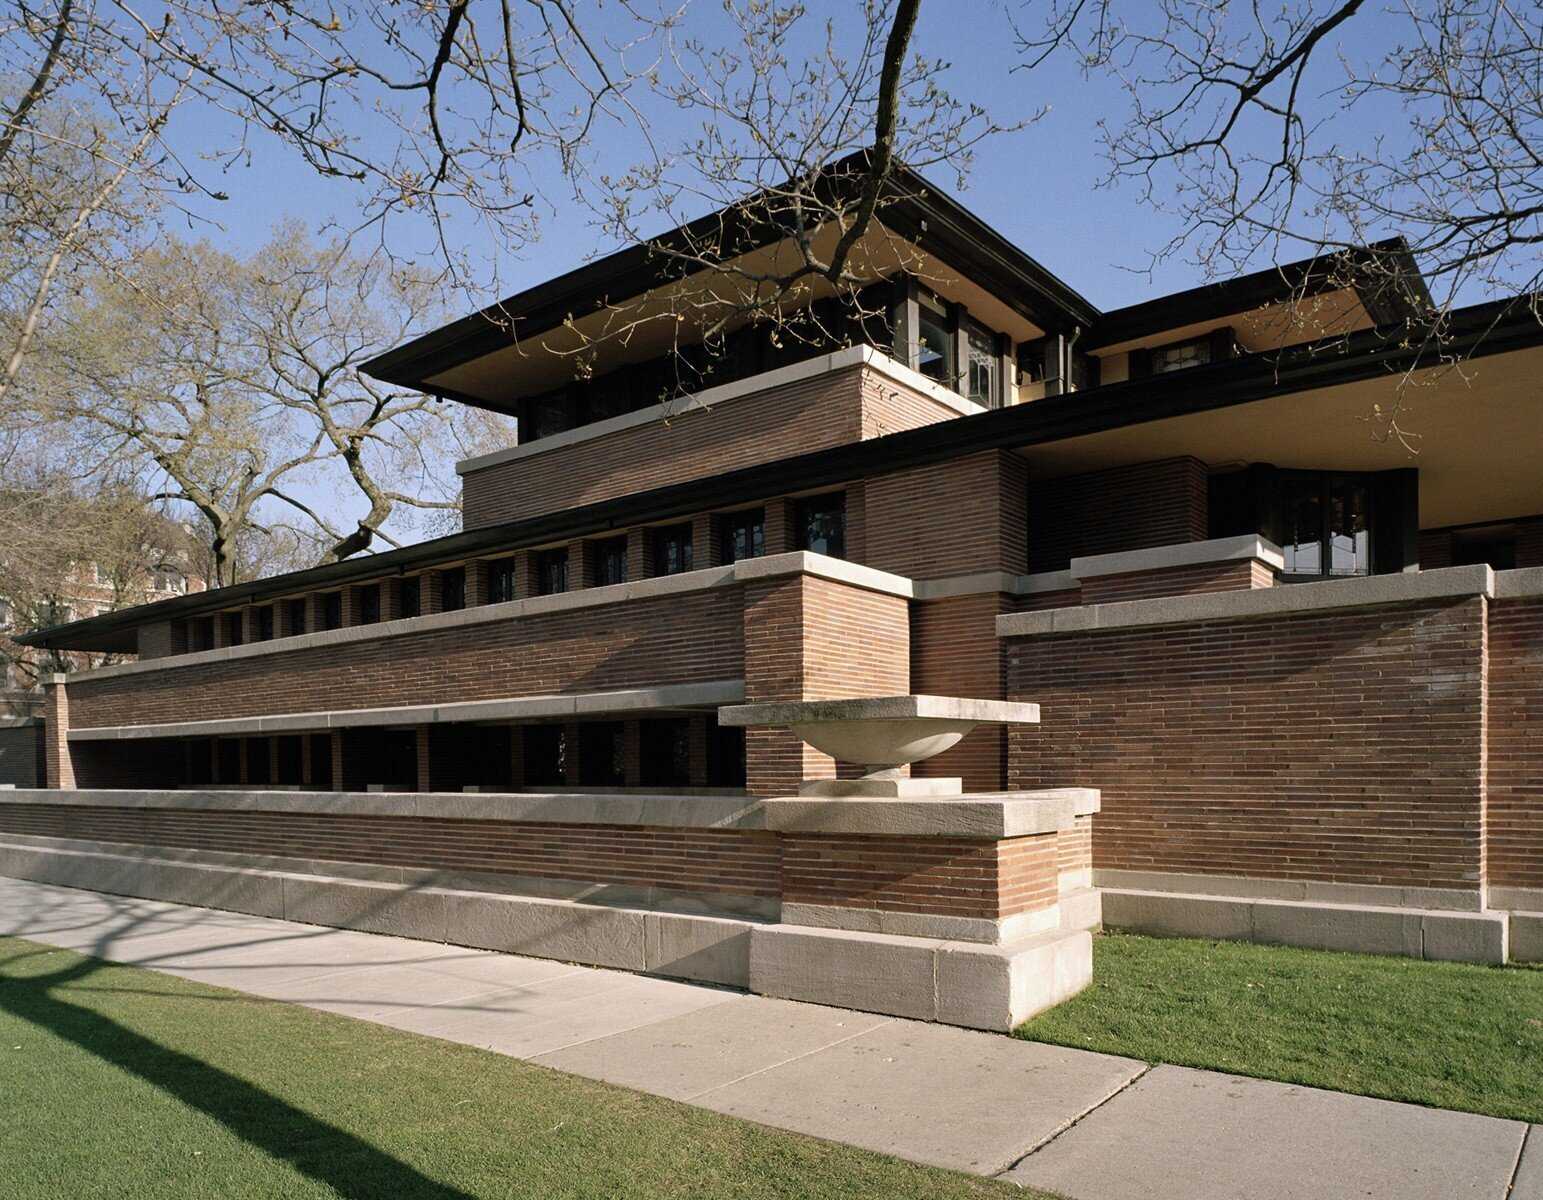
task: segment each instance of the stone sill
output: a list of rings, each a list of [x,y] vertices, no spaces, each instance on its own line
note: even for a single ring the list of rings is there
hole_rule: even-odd
[[[1098,811],[1097,789],[1069,789],[967,796],[959,800],[937,801],[762,799],[743,795],[671,793],[649,794],[585,792],[537,793],[320,792],[279,790],[18,789],[4,795],[4,804],[226,812],[262,812],[435,818],[439,820],[474,820],[782,832],[827,832],[879,837],[896,836],[994,840],[1070,829],[1074,817]]]
[[[456,471],[461,475],[533,457],[647,425],[669,421],[702,410],[823,375],[864,367],[886,376],[962,416],[979,414],[988,410],[870,347],[862,344],[812,358],[655,405],[530,442],[457,462]]]
[[[1493,572],[1488,566],[1478,565],[1266,588],[1116,602],[1001,615],[997,619],[997,637],[1007,638],[1093,632],[1214,621],[1228,621],[1479,596],[1488,598],[1543,594],[1543,571],[1537,579],[1514,580],[1508,577],[1535,574],[1531,571]]]
[[[684,709],[706,709],[739,702],[744,698],[744,680],[728,680],[615,691],[549,695],[428,705],[318,711],[235,718],[149,724],[71,728],[66,733],[70,742],[199,736],[264,735],[374,726],[407,726],[473,722],[498,722]]]

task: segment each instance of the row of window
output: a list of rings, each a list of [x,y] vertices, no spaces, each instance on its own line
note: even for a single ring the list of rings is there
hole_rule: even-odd
[[[438,588],[438,611],[457,611],[473,603],[497,604],[518,599],[516,559],[512,556],[487,561],[484,596],[468,597],[466,567],[457,566],[426,575],[403,577],[395,582],[398,589],[397,615],[405,619],[424,613],[424,586]],[[186,628],[188,651],[212,650],[216,644],[216,620],[223,621],[221,645],[240,645],[248,639],[265,642],[279,635],[275,624],[282,606],[283,636],[297,635],[311,630],[309,599],[302,596],[251,609],[251,625],[244,610],[191,621]],[[840,558],[846,554],[846,508],[844,491],[804,498],[794,508],[794,547]],[[766,554],[765,509],[759,508],[718,515],[715,522],[720,562],[725,564]],[[652,576],[670,576],[694,569],[693,525],[686,523],[647,529],[647,563]],[[583,550],[588,557],[594,586],[616,585],[629,581],[628,535],[623,534],[587,542]],[[531,582],[534,595],[560,594],[570,589],[571,548],[566,546],[533,552]],[[375,624],[382,620],[382,582],[355,587],[353,625]],[[315,628],[331,631],[344,626],[343,592],[333,591],[318,595]]]

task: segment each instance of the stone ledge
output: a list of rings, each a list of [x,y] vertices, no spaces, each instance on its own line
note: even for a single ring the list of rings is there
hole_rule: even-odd
[[[111,789],[19,789],[6,795],[2,803],[218,811],[256,811],[335,815],[369,815],[450,819],[689,828],[758,830],[765,828],[761,802],[742,795],[625,795],[582,793],[384,793],[352,792],[115,790]]]
[[[884,910],[852,906],[784,902],[781,907],[781,923],[787,925],[901,935],[991,945],[1003,945],[1063,926],[1058,900],[1045,907],[1003,918],[976,917]]]
[[[745,689],[743,680],[724,680],[646,688],[380,708],[328,710],[249,717],[117,726],[91,726],[68,729],[66,736],[71,742],[169,737],[271,734],[319,731],[367,726],[413,726],[427,724],[525,720],[551,717],[715,707],[742,701]]]
[[[1259,560],[1279,571],[1285,565],[1282,549],[1258,535],[1244,535],[1196,542],[1179,543],[1137,550],[1078,557],[1071,560],[1069,574],[1077,580],[1119,574],[1134,573],[1239,560]]]
[[[724,708],[718,714],[720,724],[741,726],[782,725],[834,722],[892,721],[924,719],[994,723],[1038,723],[1040,714],[1039,705],[1031,703],[965,698],[920,694],[877,697],[820,700],[776,701],[736,705]]]
[[[779,798],[761,801],[765,827],[780,833],[820,833],[877,836],[908,836],[994,840],[1043,834],[1071,828],[1075,817],[1098,810],[1097,789],[1056,789],[1043,792],[1010,793],[935,800]]]
[[[1494,574],[1488,566],[1478,565],[1266,588],[1116,602],[997,616],[997,636],[1005,638],[1091,632],[1204,622],[1255,619],[1355,608],[1494,595]]]
[[[1519,963],[1543,963],[1543,912],[1514,912],[1510,914],[1511,961]]]
[[[1505,913],[1445,911],[1263,900],[1238,897],[1102,888],[1103,925],[1158,936],[1211,938],[1329,950],[1419,958],[1430,960],[1498,964],[1507,962],[1509,922]]]

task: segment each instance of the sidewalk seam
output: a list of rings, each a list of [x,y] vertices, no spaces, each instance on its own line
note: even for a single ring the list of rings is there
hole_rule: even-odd
[[[1142,1079],[1159,1064],[1144,1063],[1141,1070],[1106,1096],[1060,1126],[1049,1135],[1036,1143],[1002,1169],[989,1177],[1000,1178],[1014,1170],[1029,1158],[1060,1138]]]
[[[1525,1156],[1528,1144],[1536,1128],[1531,1122],[1524,1124],[1522,1136],[1506,1187],[1501,1200],[1510,1200],[1513,1195],[1520,1172],[1520,1168]]]
[[[894,1018],[886,1018],[867,1028],[832,1041],[813,1049],[713,1086],[683,1098],[683,1102],[693,1104],[699,1099],[713,1092],[732,1086],[761,1074],[826,1051],[856,1038],[864,1036],[894,1022]]]

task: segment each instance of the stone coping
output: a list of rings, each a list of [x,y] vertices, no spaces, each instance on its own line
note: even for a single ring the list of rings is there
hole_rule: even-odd
[[[637,689],[523,697],[427,705],[319,711],[168,723],[71,728],[66,735],[72,741],[290,733],[368,726],[411,726],[458,722],[508,721],[688,708],[712,708],[744,699],[744,680],[725,680]]]
[[[1001,615],[997,619],[998,637],[1027,637],[1215,621],[1237,620],[1475,596],[1496,597],[1496,574],[1487,566],[1480,565],[1263,588],[1116,602]],[[1508,595],[1518,595],[1524,582],[1508,583]],[[1507,577],[1521,572],[1502,572]]]
[[[1070,827],[1073,818],[1097,811],[1100,796],[1096,789],[1068,788],[1037,791],[974,794],[948,800],[821,800],[718,794],[317,792],[254,789],[249,791],[147,789],[17,789],[0,797],[0,804],[227,812],[262,812],[435,818],[445,820],[497,820],[531,823],[788,832],[815,832],[989,840],[1037,834]]]
[[[702,410],[823,375],[858,367],[868,367],[912,389],[960,415],[974,415],[987,410],[870,346],[859,345],[815,357],[742,379],[708,388],[693,394],[526,443],[463,460],[456,464],[456,472],[461,475],[576,445],[638,427],[680,418],[695,410]]]
[[[1050,833],[1072,828],[1076,817],[1099,811],[1099,792],[1095,788],[1069,788],[932,800],[783,798],[762,801],[766,827],[781,833],[819,833],[885,836],[964,837],[994,840]]]
[[[795,551],[672,575],[522,599],[364,625],[353,626],[183,654],[156,657],[84,671],[63,677],[70,682],[103,679],[186,666],[229,661],[293,651],[471,626],[744,584],[749,581],[803,574],[910,599],[915,591],[910,579],[810,551]]]
[[[1261,560],[1278,571],[1284,568],[1284,556],[1280,547],[1255,534],[1195,542],[1181,543],[1136,550],[1072,558],[1068,575],[1076,579],[1082,579],[1236,560]]]
[[[904,695],[900,696],[760,703],[730,706],[718,713],[719,724],[739,726],[778,726],[810,723],[909,720],[933,720],[1031,724],[1040,721],[1038,704],[928,695]]]

